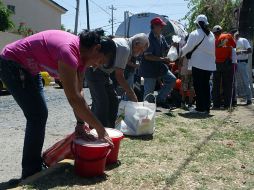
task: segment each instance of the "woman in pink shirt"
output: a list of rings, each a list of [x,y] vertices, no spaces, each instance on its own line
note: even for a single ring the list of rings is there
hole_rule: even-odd
[[[41,79],[40,71],[47,71],[50,75],[59,77],[61,79],[66,96],[73,110],[78,122],[82,124],[85,121],[97,130],[99,137],[112,145],[112,142],[101,123],[96,118],[92,113],[87,104],[84,98],[82,89],[83,85],[85,67],[91,66],[96,67],[104,64],[106,67],[110,67],[110,63],[113,63],[116,52],[116,47],[114,42],[110,39],[102,36],[97,32],[83,32],[78,36],[63,31],[54,30],[44,31],[9,44],[4,48],[0,55],[0,77],[7,87],[9,91],[23,111],[27,121],[26,128],[23,151],[22,166],[22,173],[21,180],[42,170],[42,162],[41,153],[44,141],[46,121],[47,121],[48,112],[43,92],[43,87]],[[86,135],[78,123],[76,129],[77,133]]]

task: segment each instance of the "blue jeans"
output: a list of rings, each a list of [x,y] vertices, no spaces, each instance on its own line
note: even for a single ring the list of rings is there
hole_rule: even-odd
[[[240,76],[243,82],[243,86],[246,97],[247,100],[251,100],[252,98],[252,94],[250,81],[248,69],[248,63],[240,62],[239,62],[237,67],[237,71],[239,74],[239,78]]]
[[[128,75],[127,79],[126,79],[129,85],[133,90],[134,86],[134,80],[135,72],[130,72]],[[126,101],[130,100],[129,99],[127,95],[125,93],[122,99]]]
[[[43,92],[43,86],[40,74],[33,76],[24,69],[20,67],[18,63],[11,61],[4,60],[0,58],[0,77],[7,87],[8,90],[12,95],[22,110],[27,121],[26,126],[24,142],[23,150],[22,165],[22,178],[25,178],[34,174],[42,170],[42,161],[41,154],[44,141],[45,133],[45,128],[48,114],[48,110],[46,104]],[[15,119],[15,116],[12,118]]]
[[[109,75],[105,73],[99,69],[93,70],[93,68],[87,68],[85,75],[92,99],[92,107],[91,109],[94,114],[103,125],[105,127],[114,128],[115,126],[115,122],[117,117],[118,107],[119,103],[117,95],[113,85],[110,81]]]
[[[166,74],[161,77],[160,77],[163,81],[163,86],[158,93],[157,100],[157,102],[165,102],[167,97],[170,93],[172,90],[174,86],[176,81],[176,78],[169,70]],[[149,94],[154,92],[155,87],[157,78],[144,78],[144,98]],[[152,100],[150,95],[150,97],[146,99],[150,102]]]

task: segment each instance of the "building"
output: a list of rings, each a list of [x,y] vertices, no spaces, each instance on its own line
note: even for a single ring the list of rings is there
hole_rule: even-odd
[[[29,28],[34,32],[37,32],[49,29],[61,29],[61,15],[67,12],[67,9],[66,9],[52,0],[2,0],[3,4],[7,6],[7,8],[13,12],[12,19],[12,20],[15,25],[17,29],[21,24]]]

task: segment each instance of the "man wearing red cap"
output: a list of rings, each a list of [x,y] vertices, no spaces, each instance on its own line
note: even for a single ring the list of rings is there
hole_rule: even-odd
[[[144,97],[149,94],[154,92],[156,81],[160,77],[163,81],[163,86],[159,92],[157,99],[157,105],[164,108],[170,108],[170,106],[166,103],[166,99],[175,85],[176,77],[169,71],[168,66],[164,63],[169,63],[170,61],[166,56],[169,46],[166,41],[164,36],[160,33],[166,24],[159,16],[151,20],[151,31],[149,35],[149,39],[150,45],[146,52],[144,54],[144,58],[140,66],[140,76],[144,78]],[[150,100],[152,99],[147,99]]]

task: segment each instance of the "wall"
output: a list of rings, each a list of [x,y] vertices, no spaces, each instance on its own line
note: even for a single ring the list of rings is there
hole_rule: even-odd
[[[15,13],[12,17],[14,23],[15,23],[17,29],[19,25],[22,22],[26,23],[26,26],[30,28],[35,32],[37,32],[49,29],[60,29],[61,27],[61,12],[56,8],[50,5],[47,1],[41,0],[3,0],[4,5],[14,5],[15,7]]]
[[[0,52],[5,45],[15,41],[22,38],[22,36],[6,32],[0,32]]]

